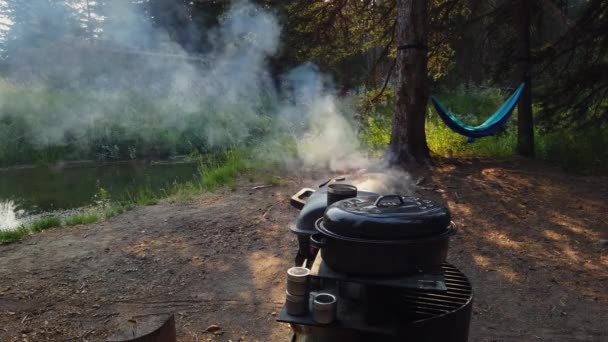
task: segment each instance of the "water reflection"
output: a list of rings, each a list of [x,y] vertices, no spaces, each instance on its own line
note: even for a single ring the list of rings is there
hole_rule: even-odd
[[[25,212],[22,210],[18,210],[14,202],[12,201],[0,201],[0,230],[10,230],[18,227],[21,223],[20,217]]]
[[[100,164],[90,164],[79,166],[20,168],[0,170],[0,227],[13,227],[27,220],[32,216],[50,212],[62,211],[94,204],[95,197],[102,188],[112,200],[117,200],[128,198],[142,188],[159,194],[173,186],[173,184],[193,180],[197,174],[197,165],[192,163],[158,164],[153,164],[142,162],[130,162],[128,163]]]

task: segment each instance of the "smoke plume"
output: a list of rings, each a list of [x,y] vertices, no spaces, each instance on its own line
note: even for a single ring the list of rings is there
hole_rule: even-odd
[[[46,36],[54,40],[43,40],[25,23],[16,22],[4,35],[3,52],[6,56],[4,78],[0,87],[0,107],[4,116],[14,116],[9,121],[14,124],[16,116],[29,127],[27,139],[40,146],[70,144],[86,145],[116,135],[139,141],[152,141],[166,135],[168,139],[187,139],[194,144],[201,144],[210,149],[244,144],[254,139],[259,130],[274,130],[269,136],[286,136],[295,141],[298,156],[307,167],[337,170],[365,166],[366,158],[360,151],[349,99],[337,99],[332,89],[331,80],[311,64],[300,66],[277,78],[269,72],[268,59],[279,52],[281,31],[278,19],[274,14],[247,1],[234,1],[216,27],[196,34],[205,35],[207,53],[192,55],[172,40],[169,34],[145,19],[131,1],[109,1],[101,14],[87,17],[85,40],[82,33],[53,18],[62,18],[69,11],[82,14],[83,10],[78,1],[72,0],[67,7],[50,6],[48,1],[33,1],[28,8],[29,16],[48,21]],[[25,86],[32,95],[15,103],[14,93]],[[141,151],[130,151],[135,156]]]

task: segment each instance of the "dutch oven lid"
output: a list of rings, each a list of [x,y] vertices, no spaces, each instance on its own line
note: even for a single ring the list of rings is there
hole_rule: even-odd
[[[433,201],[414,197],[403,197],[396,195],[389,195],[385,196],[372,196],[352,198],[339,201],[329,206],[325,212],[322,224],[324,229],[336,235],[358,238],[381,240],[390,240],[414,238],[440,234],[446,231],[450,223],[450,214],[447,208]]]

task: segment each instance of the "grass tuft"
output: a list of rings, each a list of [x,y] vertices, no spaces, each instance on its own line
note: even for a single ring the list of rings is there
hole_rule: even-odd
[[[125,212],[134,208],[136,204],[130,203],[115,203],[108,205],[103,208],[102,213],[103,218],[107,219],[112,217],[117,216]]]
[[[15,242],[31,234],[31,230],[24,226],[17,227],[19,228],[8,230],[0,230],[0,243],[10,243]]]
[[[219,154],[206,156],[202,158],[199,165],[200,181],[200,186],[201,190],[211,191],[219,188],[223,186],[227,186],[234,191],[237,187],[236,179],[238,174],[248,169],[247,164],[241,152],[236,149],[232,149]]]
[[[96,214],[93,213],[89,214],[79,214],[73,215],[65,219],[65,225],[70,226],[82,224],[89,224],[97,222],[99,220],[99,216]]]
[[[138,188],[135,192],[127,191],[126,196],[126,203],[130,203],[134,205],[142,206],[146,206],[153,205],[157,204],[160,194],[154,193],[151,189],[147,188]]]
[[[41,218],[34,221],[29,225],[30,230],[33,232],[39,232],[45,229],[62,226],[61,225],[61,220],[57,217],[44,217],[46,218]]]
[[[286,182],[282,177],[268,175],[264,177],[263,182],[264,184],[269,185],[278,186],[286,184]]]

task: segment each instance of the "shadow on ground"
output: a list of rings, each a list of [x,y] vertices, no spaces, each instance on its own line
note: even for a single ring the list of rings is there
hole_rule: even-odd
[[[526,161],[506,162],[475,161],[471,163],[464,162],[439,168],[432,178],[437,187],[445,191],[440,197],[448,204],[461,230],[450,248],[450,260],[470,276],[474,286],[476,298],[472,331],[472,341],[514,340],[519,341],[549,340],[554,341],[599,341],[608,339],[608,331],[602,323],[608,319],[608,251],[598,243],[608,232],[605,214],[608,210],[608,179],[599,177],[580,177],[568,175],[544,165]]]
[[[285,341],[289,327],[274,321],[284,299],[284,272],[292,263],[297,243],[286,227],[298,213],[288,205],[288,197],[301,187],[311,185],[309,180],[291,178],[286,185],[254,190],[251,184],[242,184],[236,192],[220,192],[197,197],[193,203],[166,203],[137,209],[102,223],[47,231],[14,244],[0,246],[0,340],[104,340],[116,331],[135,328],[149,317],[169,313],[175,314],[180,341],[232,340],[255,341]],[[608,185],[607,178],[570,176],[547,166],[525,161],[515,162],[461,161],[437,167],[426,183],[435,190],[422,190],[419,195],[438,198],[448,204],[461,230],[452,241],[449,259],[470,277],[475,291],[474,317],[471,328],[471,341],[607,341],[608,258],[606,249],[598,244],[600,237],[605,239]],[[214,334],[206,331],[212,324],[220,327]]]

